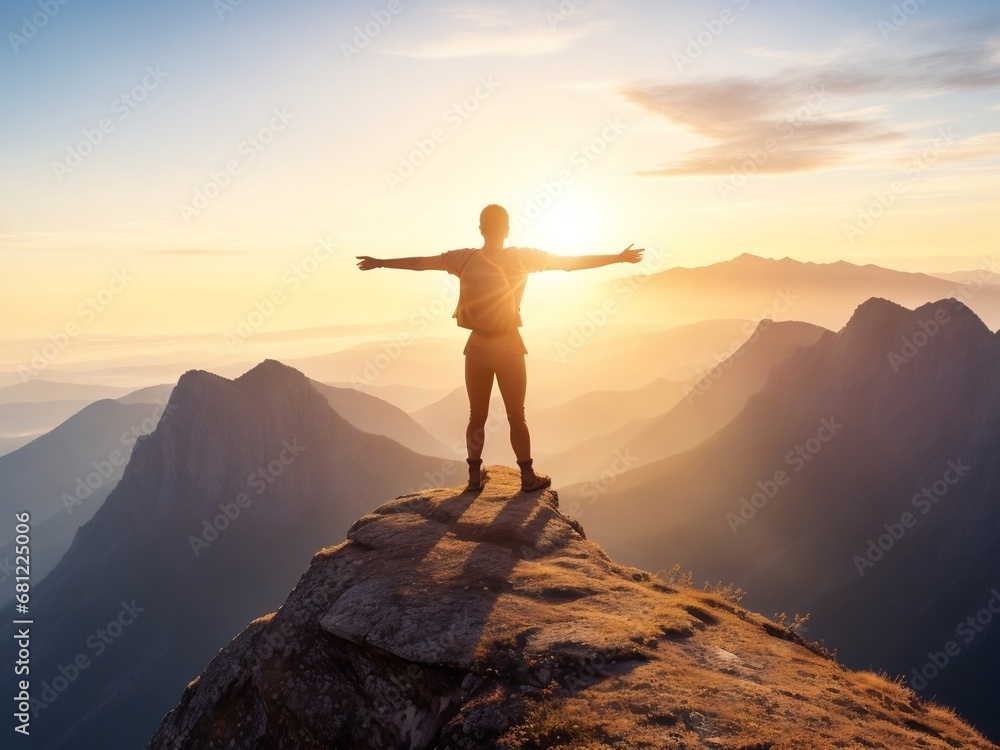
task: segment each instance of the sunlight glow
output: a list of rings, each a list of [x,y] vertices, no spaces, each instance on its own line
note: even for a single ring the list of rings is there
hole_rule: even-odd
[[[530,227],[526,227],[523,233],[530,241],[530,245],[559,254],[578,254],[591,252],[590,248],[596,245],[596,239],[607,230],[608,220],[606,208],[588,191],[579,190],[556,199]]]

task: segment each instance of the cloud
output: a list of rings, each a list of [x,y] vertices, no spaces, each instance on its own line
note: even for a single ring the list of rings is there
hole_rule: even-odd
[[[956,145],[941,154],[940,159],[942,163],[957,164],[961,163],[980,162],[1000,158],[1000,132],[991,132],[987,133],[981,133],[964,139]]]
[[[1000,88],[1000,64],[994,62],[990,24],[979,31],[967,29],[954,33],[962,39],[938,39],[936,48],[923,48],[898,57],[796,66],[753,78],[733,76],[689,82],[631,84],[621,89],[626,99],[709,141],[670,163],[638,172],[643,175],[724,175],[755,154],[767,153],[756,171],[767,173],[802,172],[859,162],[875,149],[883,153],[885,145],[908,140],[899,128],[885,124],[891,108],[884,102],[933,97],[960,91]],[[985,153],[979,142],[968,149],[969,154]],[[836,101],[849,107],[841,112],[830,111]],[[882,100],[872,104],[873,96]]]
[[[561,51],[581,40],[609,28],[608,23],[576,17],[565,18],[560,15],[558,24],[536,7],[499,6],[462,6],[443,10],[445,31],[435,38],[409,43],[404,42],[387,50],[390,54],[423,59],[432,59],[491,56],[498,57],[527,57],[545,55]]]
[[[854,118],[822,113],[830,94],[822,85],[810,87],[807,81],[799,80],[761,82],[737,77],[704,84],[672,84],[642,88],[634,86],[625,92],[629,99],[710,140],[709,145],[697,148],[677,162],[640,173],[648,175],[690,175],[729,174],[737,163],[764,152],[768,157],[757,159],[761,173],[800,172],[828,167],[844,160],[851,150],[865,144],[880,144],[901,139],[903,135],[881,125],[867,112],[858,112]]]

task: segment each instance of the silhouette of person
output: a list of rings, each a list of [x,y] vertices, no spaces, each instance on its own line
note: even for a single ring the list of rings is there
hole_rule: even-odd
[[[525,347],[518,330],[522,324],[519,307],[529,273],[552,270],[572,271],[599,267],[618,262],[639,263],[644,251],[630,246],[618,254],[583,256],[561,256],[530,248],[503,247],[509,232],[509,213],[499,205],[491,204],[480,213],[480,231],[484,240],[482,248],[451,250],[438,255],[385,259],[357,255],[359,269],[391,268],[411,270],[443,270],[460,278],[459,300],[454,315],[458,325],[471,331],[465,347],[465,379],[470,408],[466,437],[469,469],[468,490],[480,490],[485,477],[481,469],[485,429],[494,377],[498,383],[510,428],[510,441],[521,471],[521,489],[528,493],[550,486],[552,478],[534,471],[529,432],[523,412],[526,390]]]

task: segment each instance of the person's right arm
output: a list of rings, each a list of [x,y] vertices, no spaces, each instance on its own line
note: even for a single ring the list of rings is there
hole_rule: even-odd
[[[390,268],[419,271],[428,270],[447,270],[441,255],[433,255],[429,256],[422,256],[387,259],[380,259],[367,256],[356,256],[360,261],[357,266],[363,271],[371,270],[377,268]]]

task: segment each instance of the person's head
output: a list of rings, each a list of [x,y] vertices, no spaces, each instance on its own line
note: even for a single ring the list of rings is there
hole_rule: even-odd
[[[483,209],[480,216],[480,230],[485,240],[490,241],[501,241],[507,237],[509,233],[509,217],[507,211],[502,207],[492,203]]]

